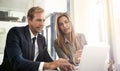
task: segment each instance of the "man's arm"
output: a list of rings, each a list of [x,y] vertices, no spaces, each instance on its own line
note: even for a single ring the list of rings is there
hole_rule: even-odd
[[[38,69],[40,62],[34,62],[30,60],[24,58],[22,52],[21,47],[20,49],[20,45],[21,41],[20,43],[20,37],[17,36],[19,35],[17,31],[16,33],[16,29],[12,28],[8,33],[6,43],[5,52],[8,58],[7,58],[11,64],[14,70],[27,71],[38,71]]]
[[[44,70],[48,70],[46,69],[51,70],[52,70],[58,67],[63,68],[63,67],[67,70],[65,71],[71,70],[75,70],[75,69],[74,65],[70,64],[66,59],[64,59],[61,58],[53,62],[45,62],[43,68]]]

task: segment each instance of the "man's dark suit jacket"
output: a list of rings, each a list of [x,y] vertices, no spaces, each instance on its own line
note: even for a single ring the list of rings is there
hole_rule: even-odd
[[[49,55],[47,51],[45,40],[45,38],[41,35],[39,34],[37,38],[38,46],[39,50],[39,54],[35,62],[31,59],[34,55],[33,53],[32,55],[32,45],[31,38],[29,30],[29,26],[28,25],[24,27],[17,27],[11,28],[7,35],[6,46],[5,45],[4,57],[3,62],[0,68],[0,71],[38,71],[38,68],[40,64],[40,62],[49,62],[53,61]]]

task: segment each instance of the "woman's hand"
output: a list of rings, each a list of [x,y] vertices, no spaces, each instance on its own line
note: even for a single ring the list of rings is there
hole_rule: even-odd
[[[81,49],[79,50],[77,50],[73,59],[75,63],[75,64],[79,64],[80,62],[81,57],[82,53],[83,50]]]

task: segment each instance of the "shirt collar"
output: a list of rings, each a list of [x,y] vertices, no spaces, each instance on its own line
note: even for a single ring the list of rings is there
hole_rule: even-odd
[[[34,35],[30,29],[29,29],[31,37],[31,39],[38,36],[38,33],[35,37]]]
[[[67,38],[64,37],[65,41],[65,43],[69,43],[69,39],[68,41]]]

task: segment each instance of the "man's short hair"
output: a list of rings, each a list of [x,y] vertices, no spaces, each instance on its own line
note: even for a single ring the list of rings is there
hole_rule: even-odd
[[[34,14],[37,13],[43,13],[44,11],[44,9],[40,7],[36,6],[38,7],[33,7],[28,10],[28,12],[27,17],[28,17],[32,20],[34,18]]]

